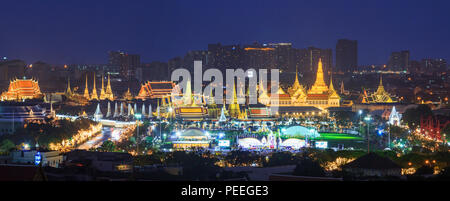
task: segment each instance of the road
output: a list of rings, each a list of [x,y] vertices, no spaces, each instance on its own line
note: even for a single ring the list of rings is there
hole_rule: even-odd
[[[123,128],[105,127],[103,127],[102,132],[98,135],[90,140],[79,146],[78,149],[82,149],[86,150],[100,146],[104,141],[109,140],[113,141],[117,141],[124,130]]]

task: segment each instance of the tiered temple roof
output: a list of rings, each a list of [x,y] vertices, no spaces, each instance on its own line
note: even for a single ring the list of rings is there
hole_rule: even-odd
[[[4,92],[3,92],[1,96],[3,100],[17,100],[28,99],[39,98],[43,96],[43,94],[41,93],[39,85],[37,80],[31,79],[19,79],[15,78],[17,79],[11,80],[9,86],[8,91]]]
[[[377,91],[369,95],[368,95],[366,91],[364,91],[362,102],[363,103],[394,103],[398,101],[393,100],[393,99],[389,93],[385,91],[382,81],[382,77],[380,77],[380,82]]]
[[[148,99],[161,98],[168,95],[171,95],[172,91],[175,87],[175,83],[170,81],[161,81],[157,82],[153,81],[147,81],[147,82],[141,85],[141,88],[138,94],[137,99],[144,99],[142,100]]]

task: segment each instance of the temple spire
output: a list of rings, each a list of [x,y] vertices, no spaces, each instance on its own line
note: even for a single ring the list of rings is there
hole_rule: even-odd
[[[212,91],[213,91],[211,86],[210,91],[210,96],[208,100],[208,105],[216,105],[215,102]]]
[[[103,114],[101,112],[99,103],[98,104],[94,115],[94,119],[97,121],[100,120],[103,116]]]
[[[89,100],[90,100],[90,97],[88,89],[88,77],[86,73],[86,80],[84,93],[84,97]]]
[[[127,116],[130,117],[131,117],[132,113],[132,107],[130,103],[128,103],[128,108],[127,113],[128,111]]]
[[[146,115],[145,103],[142,104],[141,112],[143,117],[147,116]]]
[[[328,92],[328,86],[325,84],[324,79],[323,70],[323,66],[321,58],[319,58],[318,67],[316,75],[316,79],[315,82],[309,91],[310,94],[323,94],[327,92]]]
[[[237,98],[236,86],[233,82],[233,98],[232,102],[229,107],[230,116],[235,118],[239,118],[238,117],[240,113],[240,111],[239,104]]]
[[[104,86],[104,77],[102,76],[101,80],[102,82],[100,94],[100,100],[102,100],[106,99],[105,91]]]
[[[94,75],[94,77],[93,82],[94,80],[93,84],[93,88],[91,98],[93,100],[98,100],[98,96],[96,88],[95,76],[95,72]]]
[[[148,114],[148,118],[152,118],[153,117],[152,108],[151,104],[149,104],[149,108],[148,111],[149,109]]]
[[[114,118],[119,116],[119,112],[118,108],[119,110],[117,102],[115,102],[115,109],[113,117],[114,117]]]
[[[334,88],[332,81],[332,74],[330,77],[330,88],[329,86],[330,96],[332,98],[339,98],[339,96]]]
[[[66,93],[69,97],[70,95],[71,97],[72,93],[70,85],[70,78],[69,76],[68,81]]]
[[[161,118],[160,114],[160,110],[159,101],[157,101],[157,110],[156,108],[157,112],[156,110],[157,114],[157,119],[160,119]]]
[[[111,106],[109,101],[108,100],[107,112],[106,116],[107,118],[111,116]]]
[[[381,94],[385,92],[385,91],[382,81],[382,77],[380,74],[380,80],[378,88],[376,93],[379,94]]]
[[[121,102],[120,107],[120,116],[124,116],[124,107],[123,102]]]
[[[294,86],[295,88],[296,86],[300,87],[300,85],[298,77],[298,66],[296,66],[296,72]]]
[[[190,105],[192,100],[191,82],[190,80],[191,79],[187,80],[186,89],[184,90],[185,92],[183,98],[184,100],[183,101],[185,105]]]
[[[114,100],[114,96],[112,90],[110,80],[110,76],[108,73],[108,78],[106,90],[105,92],[105,96],[107,99]]]
[[[330,77],[330,87],[329,85],[330,91],[335,91],[332,81],[332,74]]]

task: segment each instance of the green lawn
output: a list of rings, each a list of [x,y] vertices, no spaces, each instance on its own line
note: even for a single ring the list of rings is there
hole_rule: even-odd
[[[321,136],[314,139],[319,140],[335,140],[339,141],[344,140],[363,140],[363,138],[359,136],[350,134],[336,133],[320,133]]]

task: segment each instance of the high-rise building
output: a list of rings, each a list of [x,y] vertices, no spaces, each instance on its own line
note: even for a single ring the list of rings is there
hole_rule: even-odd
[[[421,65],[422,71],[428,73],[426,74],[439,73],[447,70],[447,63],[445,59],[440,58],[436,59],[432,59],[428,58],[429,59],[422,59],[420,63]]]
[[[346,72],[352,72],[356,70],[357,70],[358,61],[357,56],[358,56],[357,51],[357,40],[339,39],[336,45],[336,69],[333,71]]]
[[[389,58],[388,64],[388,68],[389,70],[398,71],[405,71],[410,68],[409,67],[410,52],[407,50],[403,50],[405,51],[397,52],[392,52]]]
[[[140,59],[140,55],[134,54],[129,54],[122,51],[110,51],[109,54],[109,62],[110,70],[113,72],[119,72],[119,73],[123,78],[127,79],[131,79],[135,76],[136,72],[136,69],[141,66]]]
[[[245,68],[243,49],[238,45],[230,45],[224,46],[219,43],[217,44],[209,44],[208,47],[208,60],[207,67],[210,68],[217,68],[223,72],[224,73],[227,68]]]
[[[12,79],[16,77],[23,77],[26,69],[26,64],[24,61],[20,60],[3,60],[5,61],[0,61],[0,83],[5,84]]]
[[[277,67],[276,52],[275,53],[276,48],[274,47],[267,46],[267,44],[262,44],[254,43],[251,45],[246,45],[244,48],[244,53],[243,57],[245,58],[245,67],[241,67],[243,68],[264,69],[272,69]]]
[[[325,80],[328,80],[328,76],[327,78],[328,73],[332,68],[332,50],[330,49],[322,49],[314,47],[308,47],[307,50],[307,65],[303,67],[304,71],[306,70],[306,73],[311,73],[315,74],[317,69],[316,68],[319,64],[319,60],[321,60],[322,61],[323,71],[325,75]]]

